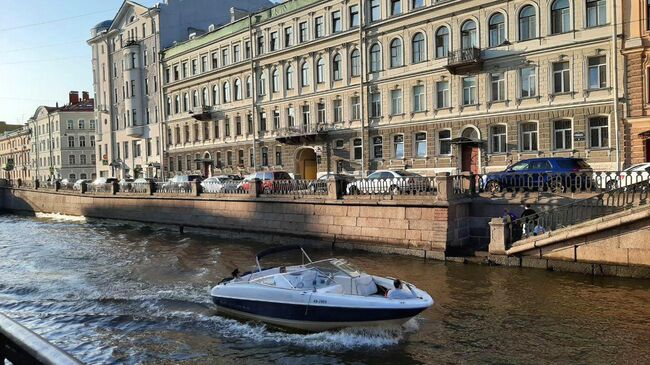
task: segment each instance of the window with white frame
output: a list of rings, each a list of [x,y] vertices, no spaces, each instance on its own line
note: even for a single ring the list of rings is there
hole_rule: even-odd
[[[588,57],[588,89],[596,89],[603,88],[607,87],[607,71],[606,56]]]
[[[325,123],[326,113],[325,103],[318,103],[317,106],[317,118],[318,118],[317,122],[320,124]]]
[[[395,90],[391,90],[391,115],[398,115],[402,114],[402,91],[401,89],[397,89]]]
[[[356,27],[360,25],[359,6],[357,5],[353,5],[349,7],[349,24],[350,28]]]
[[[444,58],[448,56],[449,44],[449,31],[447,27],[443,26],[436,31],[435,36],[436,58]]]
[[[293,82],[294,76],[293,68],[290,64],[286,69],[285,75],[286,77],[286,89],[288,90],[292,90],[294,87],[294,80]]]
[[[586,5],[587,27],[593,27],[605,25],[607,22],[607,4],[606,0],[587,0]]]
[[[369,0],[370,4],[369,3],[370,11],[370,21],[373,22],[377,21],[381,19],[381,7],[380,0]]]
[[[280,128],[280,113],[278,110],[274,110],[272,111],[273,121],[273,127],[276,131],[277,130]],[[293,125],[288,125],[289,127],[293,127]]]
[[[271,51],[275,51],[279,48],[278,39],[278,32],[271,32],[270,37],[270,41],[269,50]]]
[[[339,53],[338,53],[334,55],[332,62],[332,68],[333,78],[336,82],[342,80],[342,64],[341,57]]]
[[[402,13],[401,4],[401,0],[390,0],[390,14],[391,16],[398,15]]]
[[[554,93],[565,93],[571,91],[570,70],[568,61],[564,61],[562,62],[557,62],[553,63],[553,89]]]
[[[75,159],[75,155],[69,155],[69,164],[71,165],[75,165],[76,163]]]
[[[426,132],[419,132],[415,134],[415,157],[418,158],[425,158],[427,155],[427,136]]]
[[[519,15],[519,40],[522,41],[533,39],[537,37],[537,29],[536,10],[534,6],[530,5],[526,5],[520,10]]]
[[[79,129],[85,129],[85,122],[84,120],[80,120],[79,119],[78,124]]]
[[[75,147],[75,140],[74,136],[68,136],[68,147],[73,148]]]
[[[507,144],[506,125],[495,125],[490,127],[491,143],[491,153],[505,153],[507,150]]]
[[[351,67],[351,75],[354,77],[359,76],[361,72],[361,68],[360,53],[358,49],[354,49],[351,53],[350,59]]]
[[[285,47],[289,47],[293,45],[293,28],[291,27],[286,27],[284,30],[284,37]]]
[[[462,104],[465,105],[473,105],[477,103],[477,80],[476,76],[463,77],[462,82],[463,95]]]
[[[361,116],[361,110],[360,97],[358,96],[353,96],[351,99],[351,107],[352,105],[351,112],[351,120],[360,120]]]
[[[279,73],[277,69],[274,69],[272,73],[272,80],[271,85],[272,83],[272,93],[279,92],[280,81],[279,80]]]
[[[491,87],[491,92],[490,97],[493,102],[497,101],[501,101],[505,100],[506,93],[505,86],[506,86],[505,81],[505,74],[501,72],[499,73],[493,73],[490,75]]]
[[[287,121],[287,125],[291,127],[295,126],[295,110],[293,107],[289,107],[285,110],[287,110],[287,116],[288,120]]]
[[[333,101],[333,107],[334,123],[338,123],[342,122],[342,101],[339,99]]]
[[[436,84],[436,107],[439,109],[448,108],[450,105],[450,100],[449,81],[437,81]]]
[[[306,127],[307,126],[309,126],[311,122],[310,119],[310,109],[309,105],[304,105],[301,107],[302,117],[302,125]]]
[[[478,39],[476,23],[472,20],[467,20],[469,21],[465,21],[461,27],[461,48],[464,49],[476,48],[478,45]]]
[[[381,115],[381,94],[378,92],[374,92],[370,94],[370,117],[375,118],[380,117]]]
[[[412,54],[412,63],[416,63],[423,62],[426,58],[426,52],[425,48],[424,35],[419,32],[412,38],[412,48],[411,46]]]
[[[520,87],[521,85],[520,96],[522,98],[528,98],[537,96],[537,86],[536,67],[526,67],[521,69],[520,70]]]
[[[441,155],[451,155],[451,130],[442,130],[438,132],[438,149],[439,149],[438,153]]]
[[[526,122],[520,124],[521,151],[523,152],[538,151],[538,136],[537,123],[533,122]]]
[[[551,34],[558,34],[567,32],[571,30],[571,26],[570,5],[569,0],[554,0],[551,6]]]
[[[353,159],[356,160],[361,160],[363,157],[363,146],[361,138],[355,138],[353,141]]]
[[[382,64],[381,61],[381,50],[380,45],[376,43],[371,46],[370,51],[370,72],[377,72],[381,71]]]
[[[74,128],[74,122],[72,120],[68,120],[67,123],[67,129],[70,130]]]
[[[572,124],[571,120],[557,120],[553,122],[554,150],[568,150],[572,148]]]
[[[400,134],[393,136],[393,150],[394,158],[397,159],[403,159],[404,157],[404,135]]]
[[[308,40],[308,23],[306,22],[301,22],[299,25],[299,41],[300,43],[307,42]]]
[[[609,121],[608,117],[593,117],[589,119],[589,148],[605,148],[609,147]]]
[[[332,14],[332,31],[333,33],[337,33],[342,31],[341,12],[339,11],[334,11]]]
[[[324,36],[324,19],[322,16],[318,16],[320,17],[315,18],[315,30],[314,35],[315,33],[315,38],[320,38]]]
[[[390,43],[390,64],[391,68],[403,66],[403,57],[402,44],[401,39],[397,38]]]
[[[372,138],[373,152],[373,158],[376,159],[382,159],[383,157],[383,137],[381,136],[376,136]]]
[[[490,17],[489,22],[489,47],[497,47],[503,44],[506,40],[505,35],[505,16],[501,13],[495,13]]]
[[[325,64],[323,59],[321,58],[319,58],[317,62],[316,74],[317,78],[317,83],[323,83],[325,82],[324,77],[324,66]]]
[[[304,62],[301,67],[301,85],[302,87],[306,87],[310,85],[310,76],[309,78],[310,72],[309,64],[308,62]]]
[[[425,94],[424,85],[418,85],[413,87],[413,112],[420,112],[425,110],[426,109],[425,102]]]

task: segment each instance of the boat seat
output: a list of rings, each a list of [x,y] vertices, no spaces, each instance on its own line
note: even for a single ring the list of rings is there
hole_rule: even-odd
[[[363,275],[353,280],[355,281],[356,291],[358,295],[364,296],[368,296],[377,293],[377,287],[371,275]]]

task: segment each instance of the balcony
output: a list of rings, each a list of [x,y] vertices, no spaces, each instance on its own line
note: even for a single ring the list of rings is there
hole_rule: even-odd
[[[96,142],[102,142],[103,138],[103,134],[100,132],[98,132],[95,134],[95,138]]]
[[[205,106],[201,107],[193,108],[190,112],[191,116],[195,119],[201,121],[219,120],[224,119],[224,115],[219,106]]]
[[[127,136],[137,138],[141,138],[144,134],[144,126],[131,126],[126,128],[126,132]]]
[[[464,74],[479,71],[482,69],[484,61],[482,55],[482,51],[474,47],[449,52],[447,65],[445,66],[448,71],[453,74]]]
[[[125,40],[124,45],[125,48],[130,47],[139,46],[139,41],[135,38],[129,38]]]
[[[329,129],[326,124],[320,124],[314,123],[312,124],[308,124],[279,129],[276,133],[276,140],[281,143],[286,144],[301,144],[305,142],[315,142],[324,140],[328,133]]]

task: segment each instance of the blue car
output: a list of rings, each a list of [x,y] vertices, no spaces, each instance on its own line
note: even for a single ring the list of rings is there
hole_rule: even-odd
[[[547,190],[553,192],[564,192],[568,189],[575,190],[580,190],[591,187],[593,170],[583,159],[554,157],[552,158],[536,158],[519,161],[500,172],[489,173],[483,177],[483,189],[490,192],[499,192],[503,190]]]

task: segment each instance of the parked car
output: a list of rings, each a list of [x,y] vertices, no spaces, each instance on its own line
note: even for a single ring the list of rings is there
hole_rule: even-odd
[[[155,188],[155,184],[156,180],[152,178],[139,178],[134,180],[131,184],[131,189],[135,192],[143,193],[147,190],[147,185],[153,183],[154,185],[154,190]]]
[[[129,191],[132,189],[132,185],[135,180],[130,178],[123,178],[118,182],[119,188],[120,186],[120,191]]]
[[[200,175],[176,175],[163,184],[164,189],[190,189],[190,182],[197,180],[201,182],[202,178]]]
[[[423,181],[422,176],[414,173],[401,170],[396,171],[388,170],[377,170],[371,174],[365,179],[358,179],[348,183],[346,190],[348,194],[353,195],[362,193],[367,194],[398,194],[404,192],[410,192],[416,190],[429,190],[435,188],[432,186],[420,186]]]
[[[340,185],[341,191],[346,191],[347,185],[355,180],[354,176],[343,174],[324,174],[314,181],[309,182],[308,188],[312,193],[321,192],[327,192],[327,183],[330,178],[335,178]]]
[[[483,186],[485,190],[492,192],[499,192],[505,189],[542,190],[548,190],[554,192],[563,192],[569,189],[579,189],[591,186],[593,170],[587,162],[579,158],[569,158],[553,157],[551,158],[538,158],[522,160],[508,167],[504,171],[489,173],[483,177]]]
[[[73,184],[72,189],[75,191],[81,191],[81,184],[85,182],[87,184],[91,184],[92,182],[92,180],[88,179],[79,179]]]
[[[63,179],[59,181],[61,190],[62,189],[68,189],[72,187],[73,183],[73,182],[67,179]]]
[[[621,187],[626,187],[626,186],[648,180],[650,177],[650,163],[642,163],[633,165],[619,173],[611,172],[597,172],[592,175],[595,182],[600,188],[609,190]]]
[[[116,182],[119,180],[117,178],[107,177],[99,177],[92,182],[92,185],[100,185],[107,184],[111,183]]]
[[[266,194],[283,191],[286,189],[293,189],[293,181],[294,181],[288,173],[284,171],[267,171],[263,172],[259,172],[246,176],[241,184],[241,188],[247,192],[251,187],[251,181],[255,178],[259,179],[262,182],[261,191]]]
[[[213,193],[219,193],[224,192],[224,188],[228,185],[235,184],[230,176],[224,175],[216,176],[210,177],[202,181],[201,184],[204,192]]]

